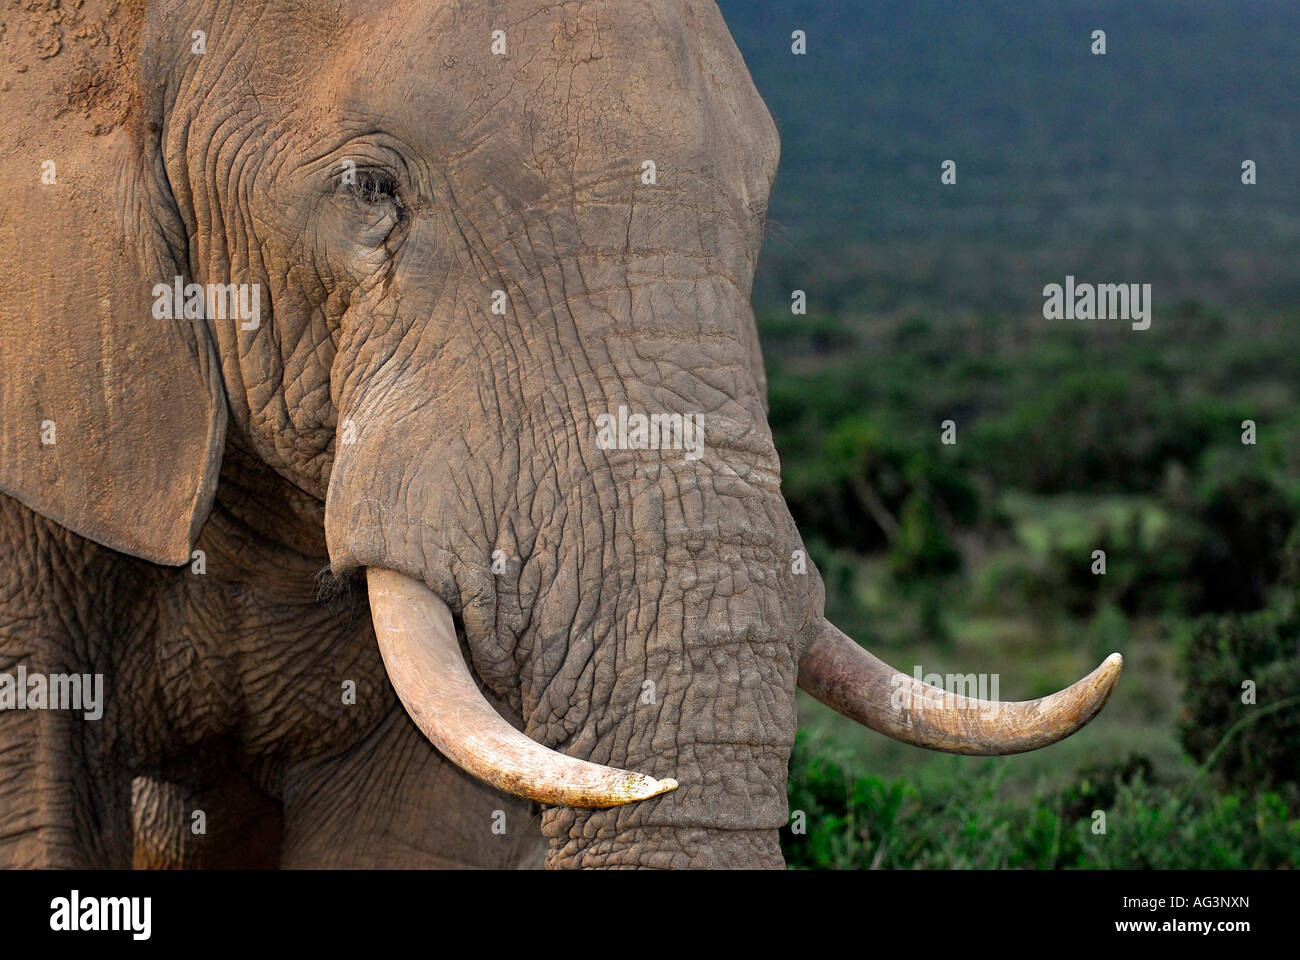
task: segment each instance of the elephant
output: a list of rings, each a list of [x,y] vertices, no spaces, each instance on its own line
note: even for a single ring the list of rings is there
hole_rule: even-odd
[[[824,588],[782,496],[751,293],[780,137],[713,0],[384,0],[242,4],[228,0],[89,0],[75,7],[7,6],[2,30],[0,304],[0,864],[11,867],[779,868],[798,687],[876,731],[922,747],[974,755],[1040,748],[1080,729],[1105,705],[1121,668],[1117,654],[1076,684],[1040,701],[997,703],[940,692],[888,667],[826,621]]]

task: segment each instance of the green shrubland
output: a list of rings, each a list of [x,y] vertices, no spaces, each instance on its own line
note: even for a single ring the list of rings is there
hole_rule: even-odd
[[[1291,322],[1259,322],[1185,304],[1141,334],[1014,318],[820,317],[811,325],[759,314],[768,363],[774,436],[782,459],[786,495],[827,587],[827,614],[862,643],[907,672],[1000,672],[1002,699],[1025,699],[1058,690],[1117,649],[1127,663],[1112,702],[1090,727],[1049,750],[996,762],[949,758],[890,743],[809,701],[801,702],[802,734],[792,762],[790,806],[805,813],[807,833],[783,835],[788,861],[801,867],[1280,867],[1300,862],[1300,615],[1296,614],[1300,548],[1300,370]],[[953,421],[957,443],[941,443],[944,421]],[[1095,813],[1106,815],[1106,833],[1094,833]]]

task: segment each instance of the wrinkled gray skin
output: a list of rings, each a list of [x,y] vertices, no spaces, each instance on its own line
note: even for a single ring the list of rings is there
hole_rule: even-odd
[[[119,144],[140,171],[131,196],[189,281],[261,283],[263,320],[257,332],[212,319],[194,355],[217,357],[215,395],[228,414],[213,508],[194,522],[207,573],[135,559],[115,513],[94,543],[12,497],[0,496],[0,620],[0,664],[105,672],[110,700],[102,722],[58,712],[0,712],[0,864],[148,865],[449,866],[623,867],[779,867],[788,756],[795,730],[796,663],[823,611],[818,574],[793,575],[789,558],[803,547],[781,495],[749,294],[779,148],[776,131],[712,0],[367,3],[126,6],[107,19],[118,42],[115,117],[103,123],[93,102],[74,119],[86,144]],[[382,671],[359,572],[373,564],[424,580],[457,614],[471,667],[498,708],[537,741],[573,756],[680,781],[677,792],[607,811],[538,808],[483,786],[442,759],[408,720]],[[595,417],[619,409],[704,415],[705,453],[598,449]],[[52,59],[32,55],[16,22],[4,42],[48,83],[61,83],[77,57],[105,55],[72,39]],[[147,436],[172,450],[171,423],[199,401],[151,411]],[[327,567],[340,588],[322,601],[317,576]],[[208,836],[190,834],[192,810],[206,812]],[[141,286],[171,278],[162,255]],[[190,54],[193,29],[206,31],[207,54]],[[489,52],[495,29],[506,31],[507,56]],[[359,188],[340,182],[348,159],[359,168]],[[658,184],[642,183],[643,160],[655,161]],[[490,312],[495,289],[507,292],[505,315]],[[356,682],[356,705],[340,703],[343,682]],[[494,810],[505,811],[506,835],[492,833]],[[505,554],[506,573],[492,574],[494,550]],[[21,109],[4,105],[11,130]]]

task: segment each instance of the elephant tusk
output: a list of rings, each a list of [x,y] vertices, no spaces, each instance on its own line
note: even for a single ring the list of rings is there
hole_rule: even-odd
[[[475,684],[462,654],[449,607],[423,583],[389,569],[367,568],[368,590],[374,626],[385,668],[402,704],[423,733],[441,753],[468,773],[501,790],[547,804],[594,808],[611,807],[643,800],[678,788],[677,782],[592,763],[561,754],[531,740],[508,723],[492,707]]]
[[[800,658],[798,686],[837,712],[896,740],[938,751],[981,756],[1014,754],[1040,748],[1066,738],[1091,721],[1108,701],[1123,665],[1122,655],[1113,653],[1089,675],[1053,695],[1032,701],[1004,702],[976,699],[945,691],[890,668],[828,622],[824,622],[811,648]]]

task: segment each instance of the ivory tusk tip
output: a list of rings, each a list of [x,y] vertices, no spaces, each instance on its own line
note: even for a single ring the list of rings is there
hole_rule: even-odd
[[[1094,672],[1091,678],[1093,682],[1093,688],[1101,698],[1102,705],[1108,699],[1122,671],[1124,661],[1122,655],[1116,651],[1107,657]],[[1099,704],[1097,709],[1101,709]]]
[[[641,774],[641,779],[634,791],[635,795],[633,799],[638,800],[648,799],[677,789],[679,785],[675,779],[669,778],[658,780]]]

